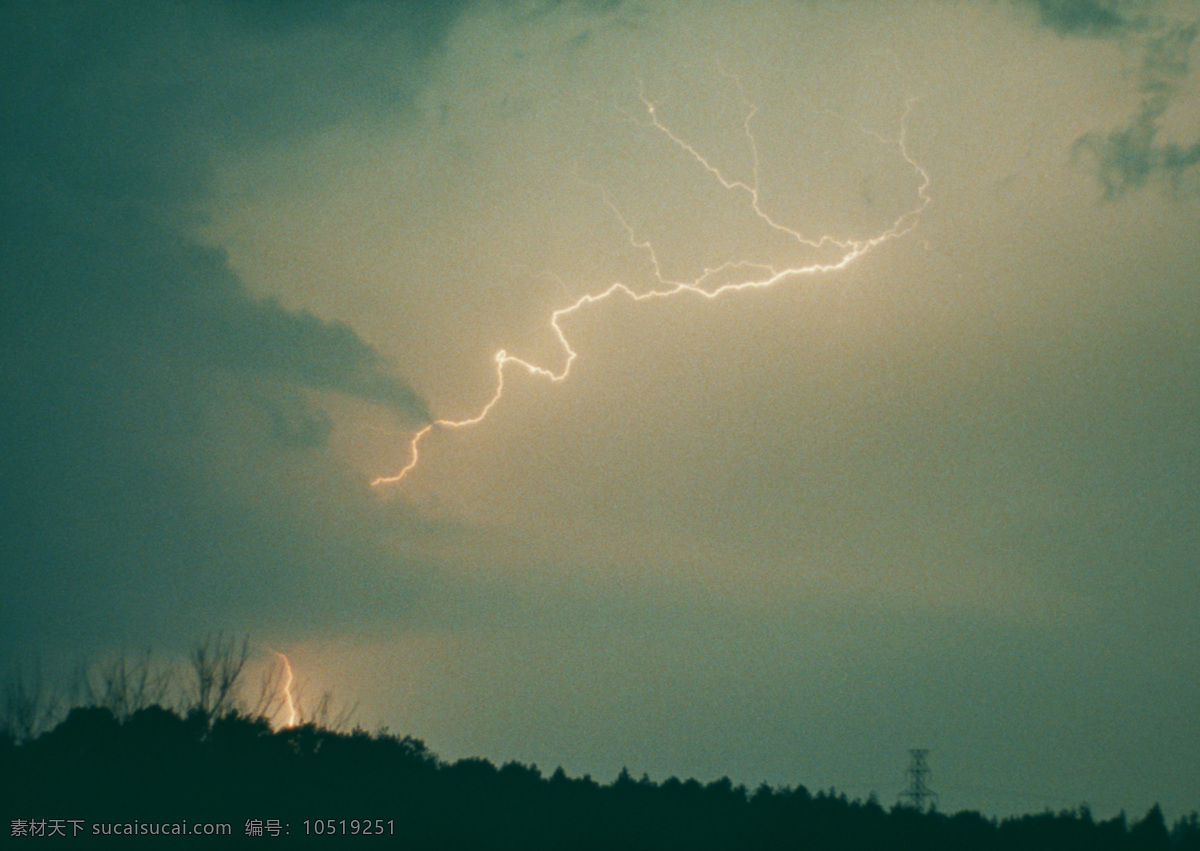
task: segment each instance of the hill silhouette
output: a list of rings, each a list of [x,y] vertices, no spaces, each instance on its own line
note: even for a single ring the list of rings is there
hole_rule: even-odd
[[[950,815],[808,791],[804,787],[747,789],[724,778],[714,782],[636,780],[625,770],[610,785],[568,776],[559,768],[546,778],[537,767],[511,762],[498,767],[481,758],[444,763],[415,738],[358,730],[343,732],[311,724],[274,731],[266,719],[229,710],[216,718],[195,707],[186,714],[154,704],[132,711],[123,721],[107,707],[78,706],[53,728],[21,742],[8,733],[0,741],[0,778],[6,837],[75,832],[71,847],[158,848],[297,844],[330,847],[585,849],[755,848],[852,849],[1010,849],[1024,851],[1200,851],[1200,821],[1194,813],[1169,830],[1157,805],[1132,824],[1123,816],[1097,822],[1086,809],[995,820],[970,811]],[[206,823],[229,824],[228,837],[160,835],[185,823],[190,830]]]
[[[626,769],[608,785],[511,761],[499,767],[480,757],[444,762],[416,738],[347,728],[347,713],[335,713],[328,693],[308,711],[292,695],[279,665],[265,672],[254,701],[243,697],[249,642],[216,635],[194,647],[184,668],[157,668],[148,652],[132,660],[124,656],[77,672],[75,705],[64,716],[38,674],[8,682],[0,709],[0,833],[11,842],[48,838],[73,847],[184,848],[310,845],[324,848],[489,849],[735,849],[1005,851],[1200,851],[1200,816],[1194,813],[1169,828],[1158,805],[1132,823],[1124,816],[1097,821],[1087,809],[996,819],[969,811],[952,814],[850,799],[832,792],[810,793],[804,786],[748,789],[725,778],[716,781],[635,779]],[[302,723],[279,728],[271,722],[282,714]]]

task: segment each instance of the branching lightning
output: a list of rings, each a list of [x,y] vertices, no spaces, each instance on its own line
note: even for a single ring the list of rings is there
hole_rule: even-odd
[[[765,226],[803,247],[840,252],[834,259],[805,265],[782,267],[748,261],[729,261],[706,270],[692,281],[671,280],[665,276],[652,243],[640,238],[608,194],[601,189],[604,200],[624,229],[632,246],[646,253],[659,287],[640,293],[617,281],[602,291],[581,296],[576,301],[551,313],[549,324],[565,357],[560,371],[540,366],[499,349],[493,359],[496,376],[495,391],[476,415],[462,419],[436,419],[411,436],[407,463],[395,474],[377,477],[370,482],[373,488],[399,483],[418,465],[422,440],[436,429],[462,429],[483,422],[503,396],[506,372],[511,366],[556,383],[566,380],[578,356],[562,327],[562,320],[578,311],[619,294],[637,302],[689,294],[711,300],[744,290],[769,288],[790,278],[820,275],[842,270],[880,245],[909,233],[916,225],[920,214],[929,204],[930,175],[909,153],[906,140],[908,118],[915,99],[907,100],[897,139],[889,141],[920,179],[916,206],[896,218],[886,230],[864,239],[839,239],[827,234],[813,240],[777,221],[762,207],[759,184],[760,160],[752,123],[758,109],[750,102],[737,78],[733,78],[746,111],[741,125],[751,154],[752,182],[730,179],[699,150],[668,127],[659,117],[657,105],[643,91],[639,95],[650,127],[661,134],[728,191],[746,196],[751,211]],[[708,288],[717,276],[744,270],[747,277]]]

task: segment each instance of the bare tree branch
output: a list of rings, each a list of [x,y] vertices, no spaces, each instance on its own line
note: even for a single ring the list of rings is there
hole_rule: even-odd
[[[249,656],[249,636],[244,636],[240,643],[235,638],[227,638],[219,633],[208,637],[191,651],[189,658],[192,681],[187,698],[192,709],[197,709],[210,719],[221,717],[239,709],[238,682]]]
[[[164,705],[174,677],[171,668],[159,666],[154,663],[151,650],[147,649],[131,660],[127,653],[123,652],[106,663],[98,665],[87,663],[81,664],[76,670],[71,690],[73,702],[107,708],[120,720],[125,720],[135,712],[153,705]]]
[[[310,711],[300,707],[300,725],[311,724],[324,729],[334,731],[341,731],[349,729],[351,721],[358,708],[357,703],[339,706],[333,695],[332,691],[325,690]]]
[[[276,716],[284,707],[286,700],[283,692],[285,679],[284,672],[284,667],[279,659],[275,659],[269,668],[265,669],[260,678],[258,693],[256,699],[250,707],[249,712],[252,717],[261,718],[273,722]]]
[[[29,741],[52,726],[60,711],[62,702],[58,693],[48,687],[42,677],[40,664],[35,664],[32,673],[27,675],[24,670],[19,668],[4,685],[3,699],[0,703],[0,734],[6,734],[21,742]]]

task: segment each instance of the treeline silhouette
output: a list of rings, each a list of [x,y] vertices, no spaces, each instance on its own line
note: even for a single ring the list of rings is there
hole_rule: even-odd
[[[312,844],[330,848],[543,849],[950,849],[1036,851],[1200,851],[1200,820],[1195,813],[1168,827],[1158,806],[1131,823],[1125,816],[1096,821],[1087,809],[996,819],[968,811],[950,814],[848,799],[845,795],[763,785],[752,791],[725,778],[714,782],[635,779],[625,770],[609,785],[567,776],[560,768],[547,777],[536,767],[510,762],[498,767],[481,758],[442,762],[419,740],[382,731],[339,730],[311,722],[283,730],[227,700],[214,712],[210,701],[188,707],[79,705],[51,728],[23,737],[10,728],[0,735],[0,801],[5,841],[57,821],[73,847],[201,848],[215,846]],[[229,837],[157,835],[184,823],[229,823]],[[97,835],[113,824],[136,835]]]

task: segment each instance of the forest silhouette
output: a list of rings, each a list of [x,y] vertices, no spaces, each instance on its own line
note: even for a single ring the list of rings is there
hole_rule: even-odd
[[[0,799],[4,809],[3,835],[13,843],[61,833],[54,841],[71,847],[178,848],[279,845],[461,849],[962,849],[1040,851],[1200,851],[1200,820],[1194,812],[1169,828],[1158,805],[1138,819],[1095,819],[1087,808],[996,819],[969,810],[952,814],[850,799],[832,791],[812,794],[804,786],[748,789],[725,778],[712,782],[636,779],[626,770],[608,785],[513,762],[498,766],[479,758],[443,762],[417,738],[337,727],[339,720],[309,718],[294,727],[272,728],[270,700],[250,708],[236,696],[247,647],[221,641],[192,656],[189,705],[163,705],[166,688],[148,669],[111,666],[62,719],[38,731],[36,720],[45,699],[28,689],[8,690],[0,743]],[[172,835],[210,823],[230,825],[228,836]]]

